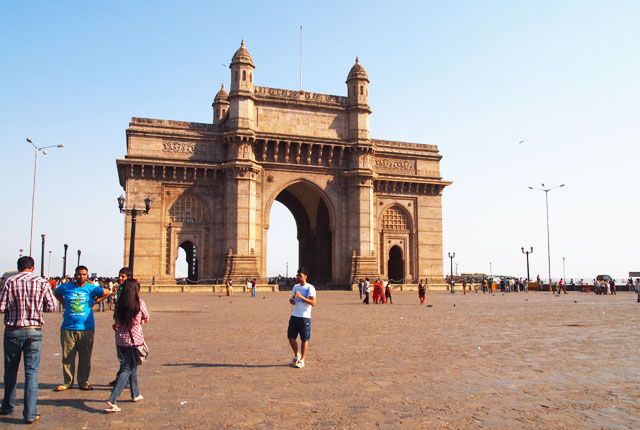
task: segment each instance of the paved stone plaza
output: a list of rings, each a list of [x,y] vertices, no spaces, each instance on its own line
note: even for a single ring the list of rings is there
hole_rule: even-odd
[[[106,385],[117,371],[110,313],[98,313],[91,382],[97,388],[90,393],[75,389],[55,394],[51,389],[61,381],[59,334],[60,314],[48,314],[40,375],[39,411],[43,416],[39,428],[511,428],[640,428],[640,338],[638,334],[640,306],[630,292],[607,297],[574,293],[557,298],[547,293],[513,293],[505,295],[428,293],[427,301],[433,307],[419,306],[416,292],[396,293],[394,305],[360,305],[356,293],[320,291],[313,317],[312,344],[305,369],[287,367],[291,355],[285,334],[290,309],[286,293],[261,294],[254,300],[245,295],[229,298],[212,294],[145,294],[152,321],[144,330],[151,350],[151,360],[142,366],[139,377],[144,400],[135,404],[122,399],[120,413],[109,415],[101,412],[110,390]],[[0,418],[4,428],[21,427],[21,403],[15,415]]]

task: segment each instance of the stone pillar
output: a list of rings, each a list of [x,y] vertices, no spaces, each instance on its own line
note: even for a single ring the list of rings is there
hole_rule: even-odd
[[[262,251],[258,247],[257,235],[262,227],[257,215],[257,182],[261,167],[252,160],[253,151],[249,140],[244,138],[236,137],[228,143],[229,152],[235,160],[227,162],[224,167],[226,172],[225,191],[225,242],[227,250],[227,258],[225,272],[225,278],[231,278],[236,282],[242,281],[246,278],[259,278],[258,254]]]
[[[433,195],[422,195],[417,198],[417,217],[416,224],[417,238],[419,242],[417,249],[418,254],[417,258],[418,268],[414,272],[414,276],[420,279],[429,278],[429,284],[436,284],[444,283],[443,272],[442,222],[442,196],[436,193]]]
[[[375,175],[371,167],[373,148],[368,145],[354,147],[352,152],[351,169],[346,173],[348,188],[348,241],[351,252],[349,263],[351,268],[348,282],[358,281],[356,279],[367,277],[371,279],[379,276],[379,268],[375,246],[375,224],[373,184]]]

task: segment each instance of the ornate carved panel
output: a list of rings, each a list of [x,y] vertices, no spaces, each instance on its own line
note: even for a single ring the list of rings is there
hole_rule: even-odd
[[[416,160],[404,160],[389,158],[385,158],[377,157],[375,161],[376,170],[381,172],[394,173],[398,173],[400,172],[414,174],[416,169]]]

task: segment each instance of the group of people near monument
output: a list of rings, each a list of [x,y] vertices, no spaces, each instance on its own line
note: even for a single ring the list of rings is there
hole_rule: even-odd
[[[90,383],[91,359],[94,341],[95,321],[92,306],[113,295],[113,291],[89,282],[88,269],[84,266],[76,267],[73,281],[64,282],[54,288],[47,280],[34,273],[34,259],[28,256],[18,258],[17,267],[19,273],[8,278],[0,290],[0,313],[4,313],[4,395],[0,411],[0,415],[11,415],[16,407],[16,389],[19,364],[23,361],[25,377],[23,418],[25,423],[30,424],[40,420],[36,405],[42,340],[43,313],[56,311],[56,302],[61,304],[64,310],[60,332],[63,382],[53,390],[59,392],[72,388],[75,382],[80,390],[88,391],[94,388]],[[113,388],[105,409],[106,413],[120,411],[117,401],[126,384],[130,385],[132,402],[138,402],[144,398],[139,391],[137,376],[137,367],[141,362],[140,347],[146,348],[142,326],[150,320],[146,305],[139,295],[140,287],[129,268],[125,267],[120,270],[112,328],[115,334],[116,354],[120,365],[115,379],[110,384]]]
[[[371,292],[374,305],[375,304],[384,304],[386,303],[393,304],[392,293],[392,288],[388,281],[384,281],[379,278],[377,278],[372,285],[368,277],[359,280],[358,287],[360,298],[363,304],[370,304]]]
[[[247,278],[245,280],[245,287],[247,291],[250,291],[251,297],[256,298],[256,291],[257,279],[255,278],[251,279]],[[225,283],[226,291],[226,296],[234,296],[233,287],[233,281],[230,277]]]
[[[138,383],[138,368],[146,356],[147,350],[142,326],[150,321],[148,308],[140,296],[140,285],[133,277],[132,271],[125,266],[120,270],[117,282],[104,280],[96,284],[89,282],[88,269],[84,266],[77,266],[73,280],[48,281],[34,273],[34,259],[28,256],[17,259],[18,273],[8,278],[0,288],[0,313],[4,313],[4,395],[0,409],[0,415],[12,415],[16,406],[16,389],[19,364],[23,360],[25,373],[23,418],[25,423],[31,424],[41,419],[36,406],[42,338],[43,313],[55,311],[60,306],[64,311],[60,331],[63,381],[53,390],[59,392],[66,391],[76,384],[80,390],[87,391],[94,389],[90,382],[91,363],[95,326],[93,307],[111,296],[114,305],[112,327],[114,331],[116,356],[120,365],[114,380],[109,383],[113,388],[106,402],[105,412],[119,412],[118,399],[126,385],[130,386],[131,401],[136,402],[143,400]],[[289,300],[292,307],[287,330],[287,336],[293,355],[290,366],[304,369],[311,337],[311,311],[318,301],[315,287],[307,281],[309,273],[302,267],[297,273],[297,282],[292,288]],[[361,302],[369,305],[371,292],[375,304],[392,303],[392,287],[379,277],[371,284],[369,278],[359,279],[358,286]],[[503,279],[499,284],[501,291],[528,291],[528,280],[517,279],[509,280]],[[594,279],[594,285],[609,294],[615,294],[615,282]],[[425,304],[428,279],[419,279],[418,296],[420,304]],[[490,292],[497,287],[493,279],[484,278],[481,283],[483,291]],[[255,298],[256,280],[247,279],[247,287]],[[566,292],[563,279],[554,293]],[[229,295],[233,294],[233,282],[227,281]],[[635,283],[640,303],[640,278]],[[629,280],[627,286],[633,287],[633,281]],[[463,292],[467,290],[463,279]],[[450,287],[453,292],[453,282]]]
[[[113,388],[106,402],[105,412],[119,412],[118,399],[127,384],[130,386],[131,402],[144,400],[138,385],[138,368],[148,353],[142,326],[150,321],[148,308],[140,296],[140,285],[133,277],[132,271],[124,266],[119,272],[118,281],[111,289],[89,282],[88,269],[84,265],[76,268],[73,280],[50,282],[34,273],[35,262],[30,256],[19,257],[17,262],[18,274],[9,277],[0,288],[0,313],[4,313],[4,395],[0,409],[1,416],[13,414],[16,407],[16,390],[19,364],[23,361],[25,378],[23,418],[26,424],[33,424],[41,419],[37,406],[39,371],[42,342],[43,313],[54,312],[60,307],[64,310],[60,331],[63,382],[53,389],[57,392],[65,391],[76,385],[80,390],[89,391],[94,389],[90,382],[91,360],[94,341],[95,322],[93,307],[109,297],[118,298],[115,302],[112,327],[115,337],[116,356],[119,362],[119,368],[114,380],[109,383]],[[304,368],[311,336],[311,308],[316,305],[316,291],[314,286],[307,282],[308,272],[302,267],[297,274],[298,283],[293,287],[289,300],[292,306],[287,332],[289,343],[293,352],[292,367]],[[255,279],[251,281],[251,294],[255,298]],[[232,282],[228,286],[232,295]]]

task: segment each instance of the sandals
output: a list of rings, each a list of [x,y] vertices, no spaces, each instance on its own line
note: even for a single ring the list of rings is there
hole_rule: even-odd
[[[26,419],[24,420],[25,424],[32,424],[37,422],[41,419],[41,415],[40,414],[36,414],[33,419],[30,420]]]
[[[112,413],[121,411],[121,407],[120,409],[117,405],[118,404],[112,403],[108,401],[106,403],[108,407],[103,410],[108,413]]]
[[[54,391],[59,392],[64,391],[70,388],[70,386],[69,385],[61,384],[54,388]]]
[[[89,384],[85,385],[80,387],[79,386],[80,390],[87,391],[93,390],[95,388],[92,385]]]

